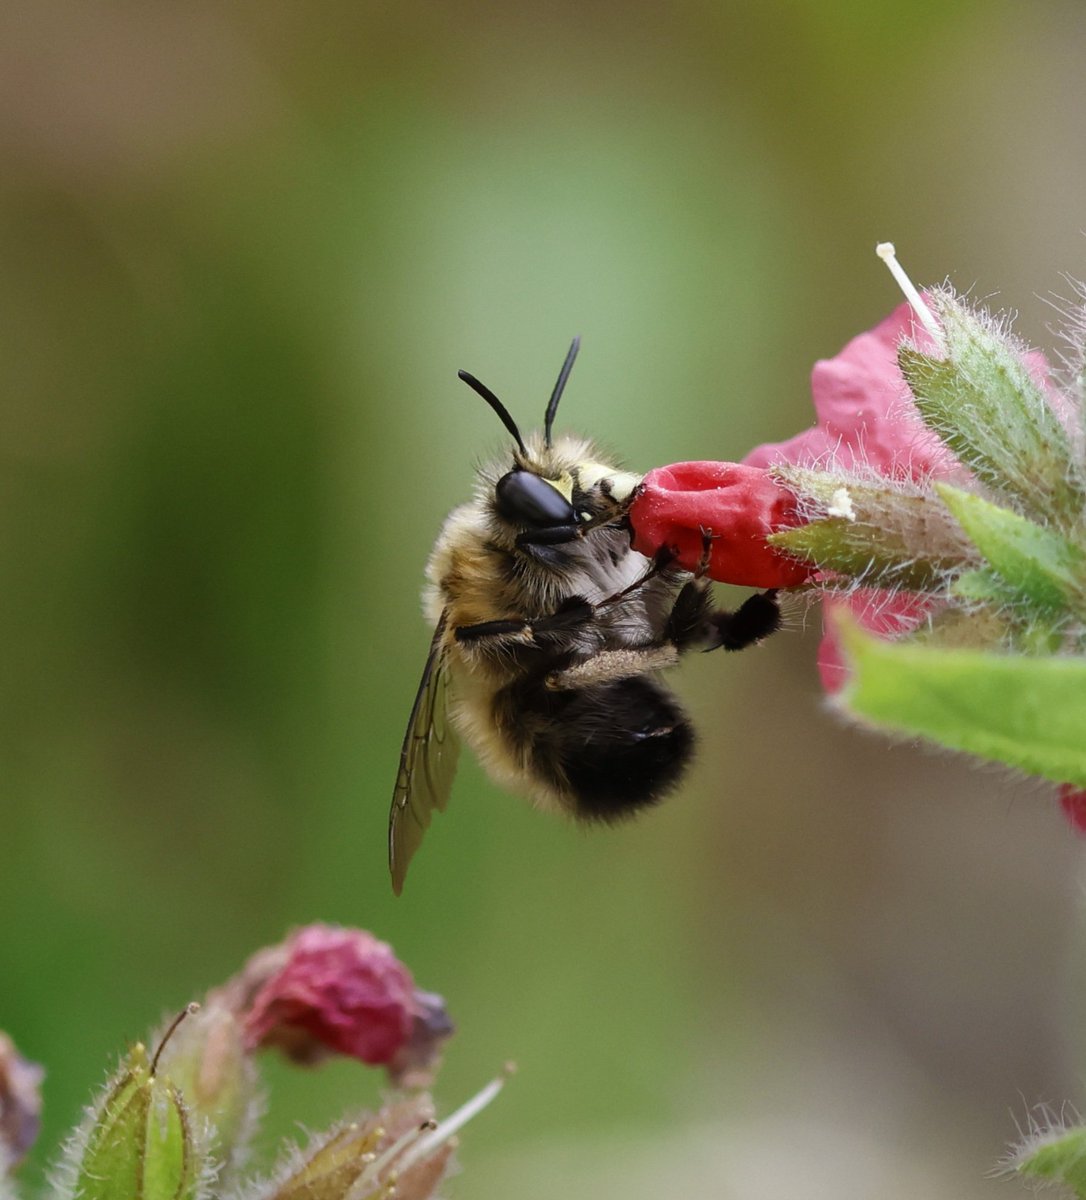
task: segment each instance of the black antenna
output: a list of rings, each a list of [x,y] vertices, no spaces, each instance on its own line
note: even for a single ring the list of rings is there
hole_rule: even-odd
[[[546,409],[544,427],[546,447],[550,449],[552,441],[551,435],[552,427],[557,408],[580,346],[580,335],[574,337]]]
[[[516,424],[506,408],[493,392],[467,371],[460,370],[457,375],[485,400],[497,414],[507,429],[515,439],[521,453],[526,458],[530,457]]]

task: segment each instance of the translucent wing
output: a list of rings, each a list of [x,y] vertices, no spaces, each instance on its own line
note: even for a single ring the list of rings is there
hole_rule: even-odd
[[[442,642],[447,620],[444,612],[436,629],[406,731],[390,813],[389,830],[389,863],[395,895],[401,893],[408,866],[421,842],[435,808],[444,811],[455,773],[459,748],[457,737],[449,723],[447,711],[448,667]]]

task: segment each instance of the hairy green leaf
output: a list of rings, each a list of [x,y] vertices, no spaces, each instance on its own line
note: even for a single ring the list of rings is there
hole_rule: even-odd
[[[926,737],[946,747],[1000,762],[1029,773],[1086,787],[1086,660],[1067,657],[1036,657],[888,641],[867,634],[850,619],[835,617],[851,671],[850,679],[838,701],[845,710],[860,719],[897,733]]]

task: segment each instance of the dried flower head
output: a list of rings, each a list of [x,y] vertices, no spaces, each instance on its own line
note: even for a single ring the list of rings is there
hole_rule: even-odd
[[[247,1049],[277,1047],[298,1063],[311,1064],[332,1053],[343,1054],[371,1065],[385,1065],[395,1074],[430,1069],[452,1028],[440,997],[417,991],[410,973],[388,945],[364,931],[315,923],[296,931],[280,945],[257,952],[235,979],[212,995],[216,1002],[224,1003],[239,1016]]]

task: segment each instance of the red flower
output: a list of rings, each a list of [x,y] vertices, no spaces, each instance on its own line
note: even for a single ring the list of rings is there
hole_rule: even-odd
[[[674,552],[679,565],[693,572],[703,555],[704,531],[713,535],[708,575],[718,581],[763,588],[787,587],[802,583],[813,574],[812,569],[774,550],[764,541],[769,533],[798,524],[795,495],[775,482],[764,469],[732,463],[688,462],[656,469],[646,475],[630,510],[634,549],[651,558],[663,546]]]
[[[317,924],[299,929],[280,946],[261,951],[251,959],[239,977],[218,994],[240,1016],[248,1050],[275,1045],[297,1062],[311,1063],[330,1052],[343,1054],[368,1064],[388,1066],[394,1077],[407,1070],[418,1072],[432,1064],[440,1044],[453,1030],[440,997],[416,991],[411,974],[387,945],[364,931]]]

